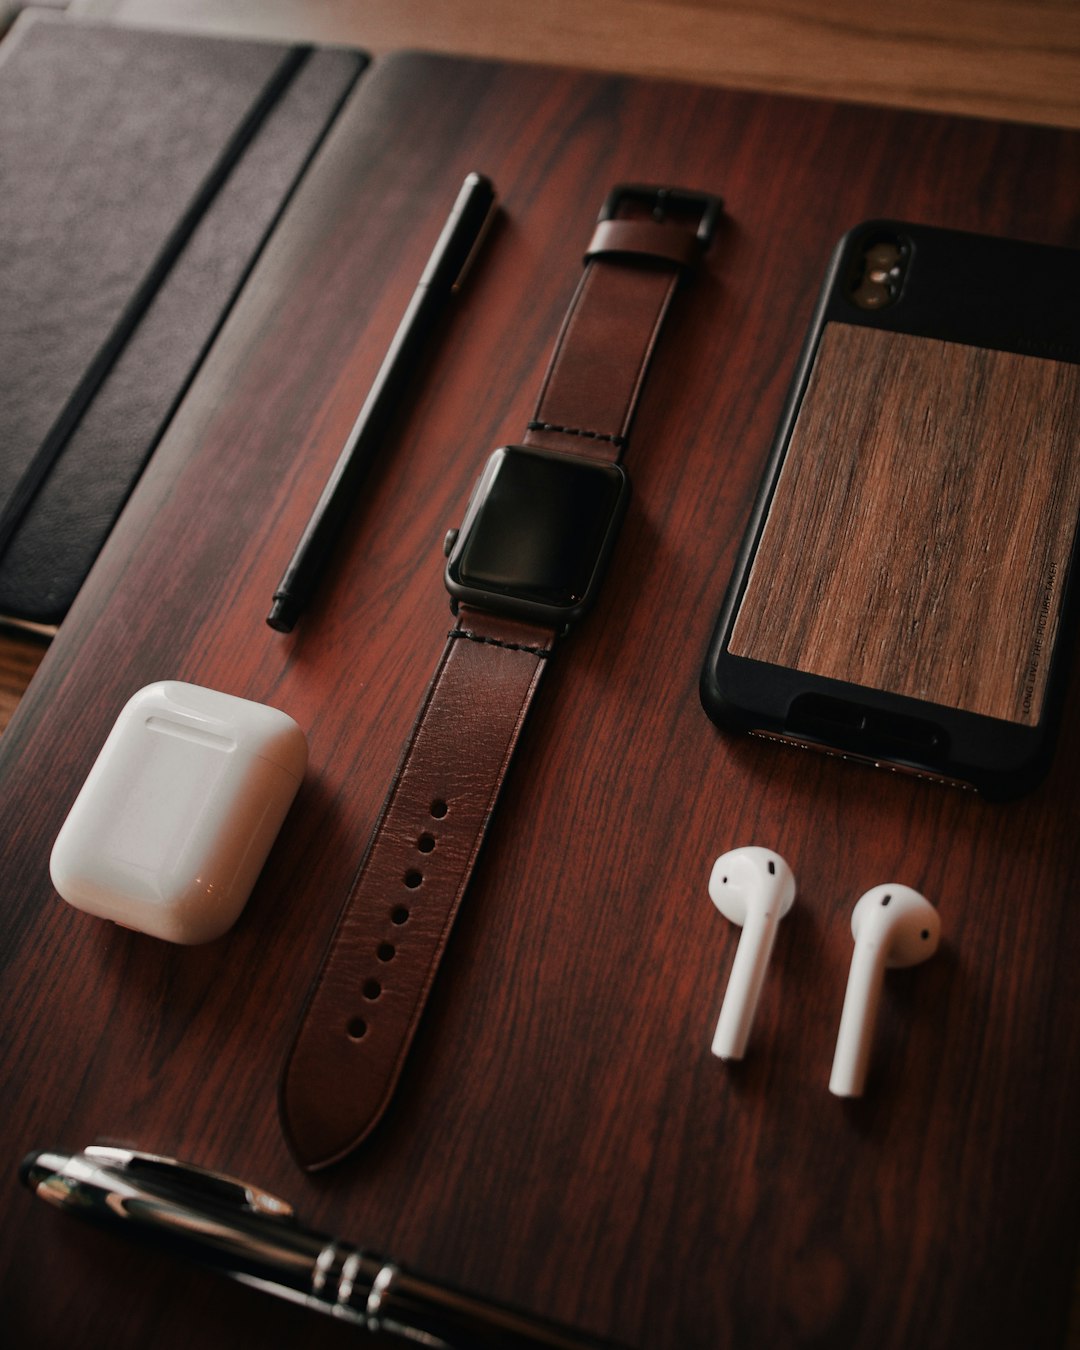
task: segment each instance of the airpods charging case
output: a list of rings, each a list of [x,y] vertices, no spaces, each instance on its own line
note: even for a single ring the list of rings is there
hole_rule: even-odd
[[[69,813],[54,846],[49,866],[53,883],[64,900],[80,910],[174,943],[193,944],[210,941],[224,933],[239,917],[302,780],[308,759],[304,732],[290,716],[268,706],[187,683],[164,681],[140,689],[123,708]]]

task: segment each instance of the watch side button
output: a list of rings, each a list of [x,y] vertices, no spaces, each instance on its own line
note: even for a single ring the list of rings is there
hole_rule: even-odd
[[[448,530],[445,536],[443,544],[443,551],[445,556],[449,558],[459,536],[459,529],[453,528]]]

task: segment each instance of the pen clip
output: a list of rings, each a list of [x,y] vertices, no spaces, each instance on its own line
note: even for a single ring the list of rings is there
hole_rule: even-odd
[[[499,209],[498,199],[493,195],[482,223],[477,233],[471,248],[465,258],[458,273],[451,286],[451,293],[455,295],[460,291],[482,248],[493,225]]]
[[[292,1206],[287,1202],[238,1178],[180,1162],[174,1159],[130,1149],[104,1146],[90,1146],[83,1151],[83,1156],[102,1167],[167,1187],[170,1191],[183,1192],[265,1217],[289,1221],[295,1218]]]

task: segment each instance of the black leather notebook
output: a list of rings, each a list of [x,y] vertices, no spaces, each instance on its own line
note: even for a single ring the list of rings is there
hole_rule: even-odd
[[[122,28],[26,12],[0,45],[0,502],[0,617],[18,623],[55,627],[67,611],[177,403],[197,369],[270,232],[365,63],[357,53]]]

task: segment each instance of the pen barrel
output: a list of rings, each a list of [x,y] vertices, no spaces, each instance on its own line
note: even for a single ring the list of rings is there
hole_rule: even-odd
[[[366,1307],[368,1329],[410,1341],[454,1350],[617,1350],[611,1342],[596,1340],[565,1327],[436,1284],[386,1264],[373,1280]]]
[[[128,1236],[139,1243],[195,1263],[296,1302],[311,1302],[313,1276],[332,1241],[292,1222],[225,1204],[211,1195],[201,1194],[197,1202],[160,1184],[161,1168],[155,1178],[105,1167],[86,1155],[65,1155],[41,1152],[23,1162],[22,1180],[44,1201],[88,1222]]]
[[[285,1203],[261,1192],[253,1200],[242,1183],[148,1155],[128,1155],[129,1166],[106,1165],[90,1151],[75,1156],[42,1151],[28,1156],[21,1168],[22,1181],[40,1198],[62,1210],[285,1299],[322,1312],[362,1329],[444,1350],[617,1350],[610,1343],[597,1341],[557,1325],[407,1273],[384,1259],[297,1225]]]
[[[406,383],[414,378],[426,344],[481,243],[493,213],[495,194],[492,184],[482,174],[468,174],[342,450],[276,590],[267,622],[278,631],[291,632],[329,559],[348,514],[353,508],[362,481],[393,415],[399,411]]]

